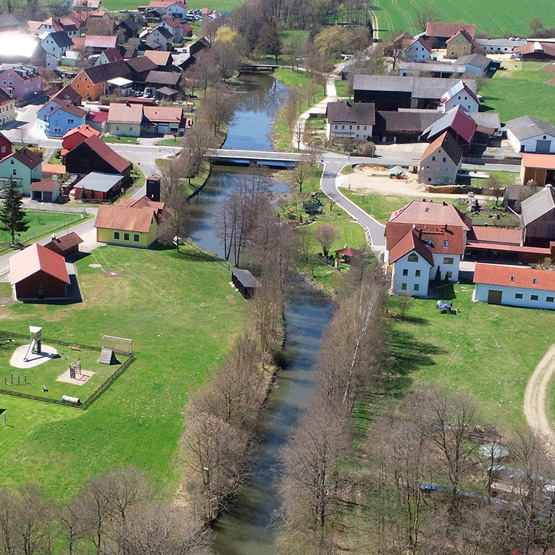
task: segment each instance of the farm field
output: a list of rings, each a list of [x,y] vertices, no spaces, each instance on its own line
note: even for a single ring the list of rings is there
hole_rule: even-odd
[[[491,36],[526,36],[528,32],[528,24],[531,18],[540,17],[545,23],[546,28],[555,26],[555,16],[552,0],[491,0],[487,3],[480,0],[469,0],[465,2],[460,2],[440,0],[376,0],[373,4],[378,21],[380,33],[391,31],[407,31],[413,35],[425,31],[415,27],[416,14],[419,11],[432,9],[438,16],[437,21],[455,23],[460,22],[477,24],[477,33],[486,33]]]
[[[211,10],[215,10],[221,13],[227,11],[229,12],[241,5],[243,2],[240,0],[189,0],[187,3],[188,9],[192,10],[205,8],[206,7]],[[102,0],[102,7],[109,11],[132,10],[137,9],[138,6],[146,4],[140,0]]]
[[[490,305],[471,302],[474,285],[460,284],[446,287],[441,298],[452,301],[461,311],[458,315],[442,314],[435,307],[437,300],[427,299],[413,299],[407,312],[407,320],[391,320],[389,340],[392,349],[391,370],[400,376],[396,383],[397,391],[406,391],[409,387],[433,383],[447,384],[457,390],[473,395],[481,404],[485,422],[497,424],[504,431],[524,426],[523,401],[527,381],[553,341],[552,335],[544,332],[555,326],[555,312]],[[398,297],[391,297],[390,310],[398,310]]]
[[[553,109],[555,102],[555,87],[546,83],[555,74],[542,70],[547,64],[540,62],[511,62],[501,64],[505,69],[498,71],[492,79],[484,80],[480,93],[483,97],[482,109],[498,111],[502,122],[526,115],[535,117],[555,125],[555,113]]]
[[[184,409],[189,394],[209,379],[238,333],[244,329],[246,305],[241,295],[229,287],[230,276],[227,268],[186,247],[179,255],[174,250],[156,251],[107,246],[99,248],[76,264],[83,303],[70,305],[43,305],[10,303],[10,285],[0,283],[0,329],[28,334],[28,325],[43,326],[43,336],[76,343],[99,345],[103,334],[132,338],[136,360],[87,411],[0,395],[0,409],[6,409],[9,427],[0,426],[0,447],[3,469],[0,486],[36,481],[57,498],[71,498],[88,477],[108,469],[133,464],[144,470],[157,484],[161,495],[174,495],[181,466],[177,453],[177,444],[183,427]],[[120,277],[105,277],[99,268],[91,268],[89,264],[101,264],[104,269],[122,272]],[[3,375],[9,372],[3,364]]]

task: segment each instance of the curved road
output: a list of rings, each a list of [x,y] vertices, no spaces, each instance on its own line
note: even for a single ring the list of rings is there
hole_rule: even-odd
[[[537,366],[527,385],[524,400],[524,411],[527,423],[535,435],[544,440],[548,451],[551,455],[555,455],[555,434],[549,422],[547,415],[546,407],[549,383],[555,372],[555,343],[550,348]]]

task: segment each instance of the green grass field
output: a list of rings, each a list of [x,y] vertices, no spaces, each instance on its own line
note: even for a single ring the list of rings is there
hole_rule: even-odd
[[[59,212],[55,212],[36,210],[26,210],[26,218],[29,226],[28,230],[19,234],[19,241],[22,243],[44,236],[64,228],[69,225],[82,219],[82,213]],[[4,230],[0,230],[0,243],[11,242],[11,236],[9,232]]]
[[[508,69],[497,71],[492,79],[484,81],[480,93],[483,97],[482,110],[489,109],[499,112],[501,121],[505,121],[525,115],[533,116],[555,125],[555,112],[552,108],[555,104],[555,87],[546,83],[554,74],[540,70],[547,64],[536,62],[506,62],[502,65]]]
[[[101,137],[105,143],[114,144],[122,143],[129,144],[138,144],[138,137],[130,137],[105,135]]]
[[[39,305],[8,302],[10,289],[8,284],[0,284],[0,328],[27,334],[29,325],[42,325],[44,335],[66,341],[100,345],[102,334],[132,338],[137,359],[131,366],[89,410],[85,411],[0,395],[0,409],[7,409],[8,427],[0,426],[0,448],[3,469],[0,486],[36,481],[58,498],[70,498],[88,477],[108,469],[133,464],[146,471],[157,484],[161,494],[174,495],[182,463],[177,456],[177,443],[183,428],[183,411],[189,393],[204,383],[218,366],[237,333],[244,329],[245,300],[229,286],[229,272],[219,264],[186,247],[183,252],[101,247],[77,263],[78,279],[84,303],[69,305]],[[100,269],[88,267],[90,263],[102,264],[103,269],[121,271],[121,277],[104,277]]]
[[[464,2],[459,2],[440,0],[376,0],[373,4],[378,21],[380,32],[389,31],[407,31],[414,35],[425,30],[415,27],[416,14],[421,10],[432,9],[438,16],[437,21],[456,23],[460,22],[477,24],[477,33],[486,33],[492,36],[527,36],[528,30],[528,24],[531,18],[540,17],[545,23],[546,27],[555,26],[555,14],[552,0],[491,0],[487,3],[480,0],[468,0]]]
[[[437,300],[412,299],[406,320],[391,320],[389,339],[394,354],[390,358],[392,372],[400,376],[393,385],[401,392],[414,385],[430,383],[442,383],[472,395],[481,403],[486,423],[495,423],[505,430],[524,425],[523,401],[526,384],[534,369],[553,341],[551,334],[544,332],[555,326],[555,312],[490,305],[482,303],[471,303],[474,286],[462,284],[448,287],[444,292],[445,299],[452,299],[455,307],[460,307],[461,311],[458,315],[442,314],[435,307]],[[391,297],[390,310],[396,310],[398,297]]]
[[[229,12],[238,7],[243,3],[241,0],[188,0],[187,3],[188,9],[192,10],[205,8],[206,7],[211,10],[215,10],[221,13],[227,11]],[[102,0],[102,7],[109,11],[130,10],[137,9],[138,6],[146,4],[145,2],[140,0]]]

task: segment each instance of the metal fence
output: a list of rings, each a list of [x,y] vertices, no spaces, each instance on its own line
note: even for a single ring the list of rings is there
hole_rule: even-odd
[[[39,396],[11,390],[4,389],[0,389],[0,394],[9,395],[26,399],[75,408],[82,410],[87,410],[111,385],[116,379],[124,373],[135,360],[134,352],[125,352],[113,350],[118,354],[128,356],[128,358],[85,400],[82,404],[78,404],[60,400],[44,396]],[[101,348],[84,344],[80,344],[49,338],[42,338],[43,342],[50,343],[94,351],[101,352]],[[5,339],[20,338],[28,340],[29,336],[25,334],[0,330],[0,339]]]

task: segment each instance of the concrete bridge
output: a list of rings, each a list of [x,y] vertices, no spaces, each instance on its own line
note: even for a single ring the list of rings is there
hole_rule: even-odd
[[[235,163],[244,164],[248,163],[267,164],[274,164],[293,165],[301,161],[305,155],[301,153],[278,152],[264,151],[237,150],[223,149],[208,149],[207,156],[214,162]]]
[[[274,64],[267,64],[245,63],[241,63],[238,68],[240,72],[247,72],[245,73],[251,72],[266,71],[270,72],[275,70],[281,66]]]

